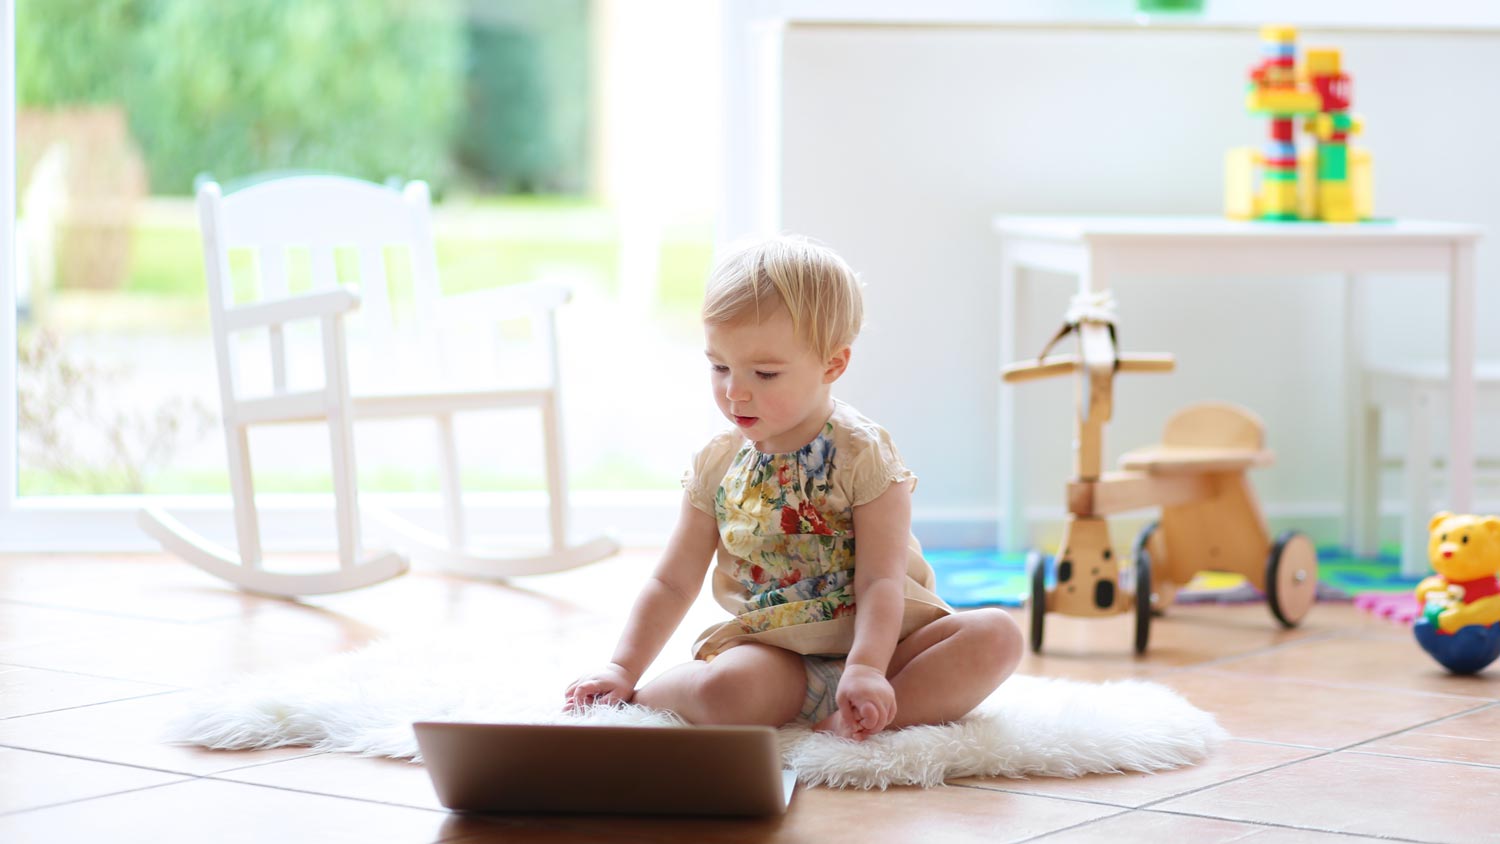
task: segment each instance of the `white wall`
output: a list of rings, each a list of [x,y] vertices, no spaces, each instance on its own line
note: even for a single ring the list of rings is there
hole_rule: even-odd
[[[1225,149],[1259,143],[1267,129],[1241,107],[1247,69],[1258,59],[1259,37],[1251,27],[1172,29],[1086,26],[874,27],[793,24],[786,32],[783,55],[781,219],[784,229],[812,235],[839,249],[866,280],[869,323],[840,394],[889,428],[922,479],[918,519],[994,517],[996,489],[998,246],[989,224],[998,213],[1219,213]],[[1305,519],[1340,513],[1344,480],[1340,330],[1342,297],[1336,278],[1219,279],[1136,280],[1116,287],[1123,349],[1176,353],[1178,373],[1119,379],[1115,419],[1108,432],[1109,457],[1152,441],[1169,410],[1193,400],[1218,397],[1240,402],[1262,414],[1280,461],[1254,478],[1269,512]],[[1500,33],[1303,31],[1300,43],[1337,45],[1353,78],[1355,111],[1367,121],[1360,143],[1374,152],[1377,214],[1478,222],[1500,237],[1500,173],[1493,152],[1500,129]],[[1379,360],[1445,355],[1445,286],[1439,278],[1373,278],[1368,353]],[[1059,512],[1062,479],[1070,470],[1071,384],[1061,381],[1022,387],[1018,433],[1028,469],[1024,484],[1029,509]],[[1036,352],[1060,320],[1071,289],[1060,278],[1031,276],[1023,284],[1021,352]],[[1496,251],[1480,246],[1480,357],[1500,358],[1500,336],[1483,328],[1498,317]],[[1498,451],[1495,420],[1478,421],[1480,453]]]

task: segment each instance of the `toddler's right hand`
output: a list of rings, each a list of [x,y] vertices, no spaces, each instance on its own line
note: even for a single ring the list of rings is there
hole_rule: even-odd
[[[569,685],[565,692],[564,711],[571,711],[596,703],[610,704],[627,703],[634,697],[634,680],[622,666],[612,663],[605,667],[582,676]]]

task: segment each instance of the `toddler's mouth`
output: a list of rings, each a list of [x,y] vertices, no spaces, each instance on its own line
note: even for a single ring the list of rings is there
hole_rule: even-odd
[[[758,417],[748,416],[740,416],[736,415],[734,418],[737,424],[742,427],[750,427],[758,421]]]

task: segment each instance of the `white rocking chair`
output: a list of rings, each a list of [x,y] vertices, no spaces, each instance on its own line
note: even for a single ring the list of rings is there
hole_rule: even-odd
[[[575,546],[567,543],[567,489],[559,415],[555,309],[571,296],[563,286],[538,282],[444,298],[440,294],[430,223],[430,199],[426,183],[412,181],[401,191],[357,180],[330,176],[299,176],[263,182],[223,197],[219,184],[205,181],[197,191],[239,554],[202,537],[165,512],[152,507],[140,512],[140,525],[165,548],[206,571],[250,591],[287,597],[343,591],[378,583],[407,571],[406,555],[448,571],[487,579],[563,570],[596,561],[619,551],[618,543],[604,536]],[[352,394],[346,316],[363,304],[361,324],[371,354],[370,373],[381,375],[413,357],[394,349],[395,312],[386,267],[392,247],[403,248],[409,265],[415,321],[428,348],[441,348],[440,313],[451,311],[492,322],[528,317],[545,344],[549,384],[521,389],[456,389],[393,394]],[[549,546],[541,553],[514,555],[472,545],[466,527],[453,422],[458,412],[534,406],[541,412],[549,509]],[[330,431],[338,554],[337,569],[309,572],[271,571],[264,566],[249,452],[249,426],[326,421]],[[433,418],[437,429],[446,538],[388,513],[367,512],[371,527],[399,552],[364,553],[352,422],[358,419]],[[321,329],[322,387],[288,390],[287,327],[315,320]],[[270,394],[245,396],[236,357],[237,334],[266,331],[270,349]],[[256,257],[260,295],[251,303],[236,303],[230,258],[231,250],[251,250]],[[310,260],[312,291],[288,293],[289,250],[305,250]],[[335,250],[352,249],[358,254],[359,290],[339,285]],[[442,380],[445,371],[441,351],[419,357],[426,384]]]

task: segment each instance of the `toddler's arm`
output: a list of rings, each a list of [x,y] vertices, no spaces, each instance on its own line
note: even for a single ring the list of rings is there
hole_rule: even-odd
[[[896,716],[895,695],[885,674],[900,635],[905,602],[904,595],[910,527],[911,482],[893,483],[879,498],[854,508],[856,544],[855,592],[856,598],[855,637],[836,696],[849,737],[861,739],[883,730]]]
[[[565,692],[565,708],[572,709],[593,702],[610,703],[627,702],[633,697],[635,685],[681,622],[697,595],[718,542],[718,530],[714,518],[694,507],[684,494],[679,519],[663,556],[635,602],[610,664],[573,682]]]

